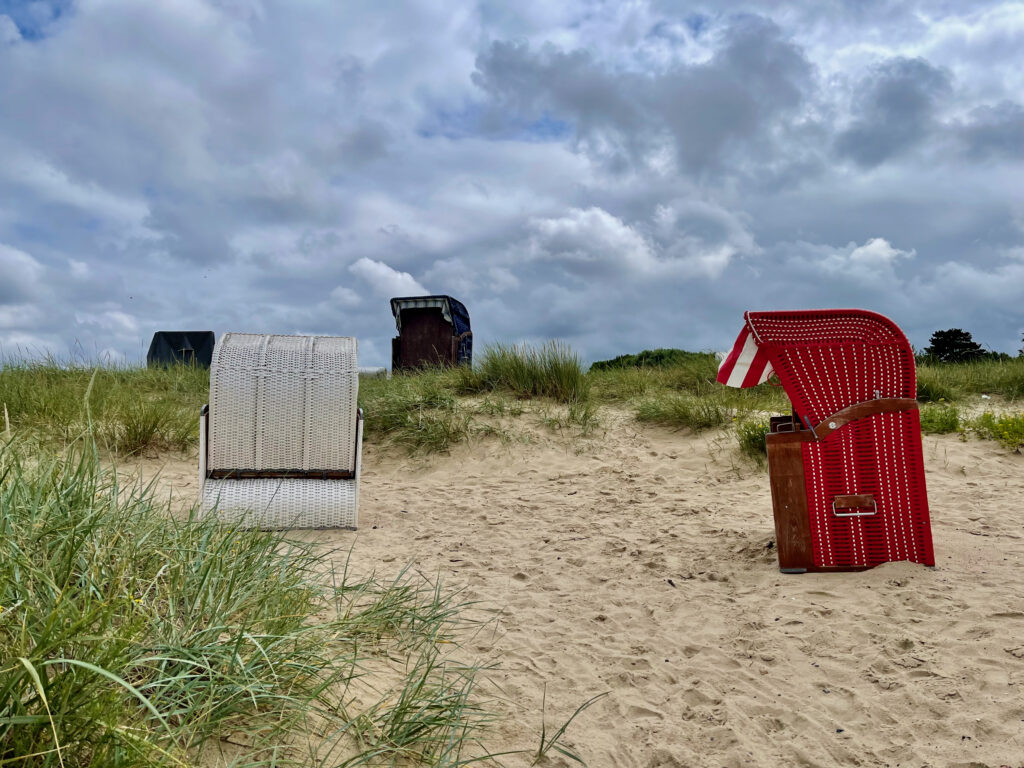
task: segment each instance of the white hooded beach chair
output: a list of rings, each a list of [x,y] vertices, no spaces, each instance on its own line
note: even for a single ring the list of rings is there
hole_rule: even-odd
[[[216,341],[211,365],[209,405],[202,409],[200,422],[199,495],[201,510],[237,526],[270,529],[299,528],[356,528],[362,439],[362,414],[357,406],[358,384],[357,341],[348,337],[265,335],[228,333]]]

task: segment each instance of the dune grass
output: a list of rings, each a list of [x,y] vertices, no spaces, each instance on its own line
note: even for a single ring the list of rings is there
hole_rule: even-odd
[[[748,418],[738,421],[736,428],[736,437],[740,453],[760,464],[766,460],[767,454],[766,438],[769,432],[769,421],[765,418]]]
[[[687,357],[675,355],[673,364],[654,367],[628,367],[618,366],[589,372],[595,401],[624,405],[632,409],[638,420],[698,432],[723,426],[753,413],[788,410],[788,400],[781,389],[766,384],[747,389],[726,388],[716,382],[718,362],[713,354],[689,353]]]
[[[578,354],[566,345],[555,340],[539,346],[494,344],[485,348],[477,363],[472,368],[464,367],[454,372],[461,392],[505,391],[517,397],[526,398],[545,397],[564,404],[588,401],[590,394],[590,379],[586,376]]]
[[[765,385],[743,390],[724,387],[716,382],[718,360],[713,354],[663,350],[617,359],[613,364],[585,372],[577,354],[564,344],[552,341],[539,347],[497,344],[483,349],[473,367],[431,368],[386,378],[361,378],[359,399],[366,415],[366,441],[388,442],[415,454],[443,453],[473,437],[495,436],[507,441],[512,435],[500,419],[533,410],[550,429],[587,436],[601,423],[600,409],[604,404],[630,409],[639,421],[699,431],[789,410],[789,402],[781,388]],[[193,450],[197,442],[197,413],[208,398],[208,370],[183,366],[156,368],[117,366],[93,368],[51,360],[35,361],[7,360],[0,363],[0,409],[5,408],[12,432],[66,445],[85,431],[84,396],[92,380],[89,402],[95,438],[103,450],[120,456],[155,450]],[[1012,405],[1024,398],[1024,358],[955,364],[922,363],[918,369],[918,397],[921,402],[948,406],[982,394],[1002,397]],[[925,430],[951,428],[937,423],[938,411],[925,413]],[[980,436],[997,435],[991,428],[971,431]]]
[[[1003,360],[983,360],[961,363],[923,363],[918,366],[918,388],[919,400],[936,403],[940,398],[950,402],[962,399],[967,396],[984,394],[1001,396],[1010,401],[1024,400],[1024,356]]]
[[[232,745],[220,764],[259,766],[314,763],[328,753],[336,766],[406,759],[432,765],[457,765],[490,717],[473,694],[478,667],[446,658],[466,605],[434,584],[406,575],[391,583],[355,578],[333,566],[345,558],[272,532],[233,530],[199,518],[174,519],[146,488],[124,486],[115,472],[101,468],[93,447],[80,442],[58,457],[15,442],[0,447],[0,766],[180,766],[217,763],[220,748]],[[369,667],[384,662],[399,670],[397,685],[358,707],[351,690]]]
[[[925,434],[945,434],[958,432],[961,428],[961,416],[959,410],[954,406],[942,404],[935,404],[922,406],[920,413],[921,431]]]
[[[76,440],[87,428],[84,398],[88,390],[95,439],[101,447],[114,454],[129,455],[148,449],[194,450],[198,440],[198,416],[200,407],[208,400],[209,381],[207,369],[188,366],[156,367],[107,365],[95,367],[63,362],[51,358],[37,361],[9,359],[0,362],[0,413],[4,413],[12,431],[63,444]]]

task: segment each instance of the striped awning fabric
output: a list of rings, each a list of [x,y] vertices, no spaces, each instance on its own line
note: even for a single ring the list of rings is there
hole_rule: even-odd
[[[740,388],[752,387],[764,382],[774,373],[767,353],[761,350],[749,324],[745,324],[731,351],[722,362],[719,368],[717,380],[720,384]]]
[[[448,323],[453,323],[450,307],[447,297],[417,297],[413,298],[404,298],[394,300],[394,304],[398,310],[395,314],[396,327],[401,332],[401,310],[417,308],[431,308],[436,307],[442,309],[442,315]]]

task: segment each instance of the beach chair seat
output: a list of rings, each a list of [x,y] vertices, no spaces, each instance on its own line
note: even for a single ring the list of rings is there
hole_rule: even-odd
[[[913,349],[894,322],[873,312],[854,309],[745,313],[745,326],[719,370],[719,383],[746,388],[767,381],[774,374],[791,401],[792,415],[771,418],[766,442],[780,570],[787,572],[860,570],[891,561],[907,560],[931,566],[935,564],[927,500]]]
[[[201,511],[238,526],[271,529],[298,528],[357,528],[363,413],[357,408],[358,385],[357,341],[352,337],[294,336],[228,333],[218,339],[211,359],[210,400],[200,417],[199,496]]]

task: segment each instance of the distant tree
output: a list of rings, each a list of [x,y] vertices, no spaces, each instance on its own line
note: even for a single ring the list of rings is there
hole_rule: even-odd
[[[1024,332],[1022,332],[1022,348],[1019,350],[1018,355],[1020,357],[1024,357]]]
[[[940,362],[962,362],[979,359],[986,356],[986,352],[977,342],[973,341],[971,334],[961,329],[955,328],[933,332],[929,345],[924,351],[925,355]]]

